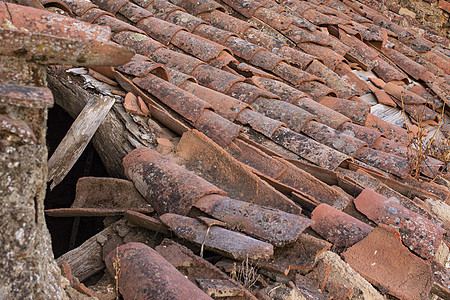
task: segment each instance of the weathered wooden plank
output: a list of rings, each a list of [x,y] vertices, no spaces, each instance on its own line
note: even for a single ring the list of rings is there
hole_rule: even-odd
[[[98,128],[103,121],[106,115],[110,110],[115,102],[114,98],[107,96],[100,96],[89,100],[84,108],[78,116],[61,142],[51,157],[48,162],[48,181],[51,182],[50,188],[52,189],[61,182],[79,158],[90,141]]]

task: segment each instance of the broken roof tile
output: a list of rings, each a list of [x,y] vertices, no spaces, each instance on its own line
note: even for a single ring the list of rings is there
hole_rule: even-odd
[[[373,229],[372,227],[345,213],[326,204],[321,204],[311,213],[311,219],[315,221],[311,226],[313,230],[320,234],[324,238],[338,247],[349,247],[360,241],[370,233]]]
[[[198,245],[203,245],[207,249],[232,258],[240,260],[249,259],[268,259],[273,253],[273,247],[272,245],[233,231],[228,230],[217,226],[208,227],[196,219],[174,214],[168,213],[161,216],[160,218],[179,237],[195,243]]]
[[[276,248],[273,256],[270,260],[258,262],[258,267],[274,271],[288,275],[291,270],[309,271],[313,269],[319,255],[331,247],[331,244],[323,240],[304,233],[302,233],[296,242],[281,248]]]
[[[438,248],[443,239],[444,230],[429,220],[407,209],[391,198],[388,199],[369,189],[365,189],[354,201],[357,209],[363,213],[369,218],[378,224],[381,223],[391,226],[399,230],[403,243],[410,249],[425,259],[432,259],[436,254]]]
[[[210,183],[183,168],[155,151],[145,147],[140,147],[130,152],[123,160],[126,175],[134,182],[136,187],[145,198],[160,215],[166,212],[174,212],[183,214],[187,214],[191,208],[192,204],[202,197],[208,194],[215,193],[224,194],[224,192]]]
[[[187,299],[191,298],[200,299],[212,299],[203,292],[153,249],[141,243],[127,243],[110,252],[105,259],[106,266],[111,276],[116,276],[116,266],[120,263],[120,276],[118,279],[118,288],[125,299],[151,299],[156,297],[160,299]]]
[[[427,297],[431,288],[431,269],[430,265],[421,259],[413,255],[406,247],[402,245],[399,232],[394,228],[382,224],[368,235],[367,237],[344,252],[343,256],[346,262],[354,269],[370,282],[379,288],[386,289],[388,293],[402,299],[423,299]]]
[[[365,126],[369,128],[375,129],[382,133],[385,137],[403,145],[409,145],[409,137],[405,129],[396,126],[386,122],[372,114],[370,112],[367,116]]]
[[[395,81],[403,81],[406,83],[410,82],[409,81],[406,75],[395,67],[391,65],[383,59],[379,57],[375,59],[375,65],[373,68],[373,72],[386,82]]]
[[[304,217],[246,202],[239,201],[218,195],[208,195],[198,201],[195,206],[204,212],[224,222],[233,227],[237,227],[241,231],[249,235],[267,242],[279,247],[294,242],[304,230],[314,222]]]

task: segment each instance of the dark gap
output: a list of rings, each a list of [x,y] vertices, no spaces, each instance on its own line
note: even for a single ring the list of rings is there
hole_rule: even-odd
[[[104,177],[109,176],[97,152],[90,142],[85,150],[63,181],[52,190],[47,186],[46,196],[44,204],[46,209],[63,208],[67,208],[71,206],[75,198],[76,183],[79,178],[87,176]],[[46,216],[46,223],[51,235],[53,252],[56,258],[70,250],[70,246],[77,247],[85,241],[103,229],[103,218],[99,217],[80,217],[78,226],[73,226],[75,218],[71,217],[52,217]],[[56,105],[49,110],[48,119],[47,144],[50,159],[50,157],[66,134],[74,120],[60,106]],[[77,229],[77,232],[73,232],[73,228]],[[72,245],[70,245],[72,235]]]

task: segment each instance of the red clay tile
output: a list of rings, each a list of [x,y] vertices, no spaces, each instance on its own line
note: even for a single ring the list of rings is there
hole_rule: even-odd
[[[411,166],[407,159],[396,155],[376,150],[368,147],[360,148],[360,151],[355,154],[353,157],[369,165],[377,168],[381,170],[397,176],[401,178],[405,178],[409,174]]]
[[[217,2],[208,0],[192,1],[183,1],[175,0],[171,3],[181,6],[187,10],[190,13],[196,16],[197,15],[203,13],[209,12],[216,11],[224,12],[225,10],[222,5],[218,4]]]
[[[438,248],[443,239],[444,230],[429,220],[407,209],[398,203],[392,198],[388,199],[369,189],[365,189],[354,201],[357,209],[363,213],[369,218],[378,224],[385,224],[393,227],[400,231],[403,243],[410,249],[425,259],[432,259],[435,255]]]
[[[74,14],[80,16],[84,15],[86,12],[92,9],[97,7],[98,6],[89,1],[88,1],[75,0],[68,3],[65,2],[69,7]]]
[[[259,178],[247,167],[240,163],[224,150],[198,131],[194,130],[184,133],[177,146],[175,154],[180,163],[184,165],[191,171],[201,175],[205,179],[227,192],[228,197],[239,200],[270,207],[294,214],[300,214],[301,208],[292,201],[271,187]],[[259,162],[265,163],[266,161],[264,156]],[[240,144],[239,139],[235,142]],[[275,170],[275,166],[270,166]]]
[[[397,107],[397,104],[392,99],[386,92],[375,87],[374,85],[370,84],[369,83],[369,87],[373,94],[374,94],[378,101],[378,103],[389,106],[396,107]]]
[[[406,75],[395,67],[391,65],[385,61],[381,58],[376,58],[375,61],[375,65],[373,68],[373,72],[379,76],[380,78],[386,82],[395,81],[402,81],[406,83],[409,81]]]
[[[170,233],[167,227],[167,226],[157,219],[155,219],[142,213],[130,210],[126,210],[128,211],[125,211],[124,216],[129,222],[135,225],[155,232],[164,234],[169,235]]]
[[[421,56],[422,57],[429,61],[443,70],[446,74],[450,74],[450,63],[447,59],[443,57],[439,54],[433,51],[429,51],[425,53],[422,53]]]
[[[384,53],[393,61],[404,71],[416,80],[420,79],[423,74],[427,71],[427,69],[421,65],[415,62],[401,53],[393,49],[385,48]]]
[[[244,110],[238,117],[236,121],[240,122],[241,124],[248,125],[253,129],[269,138],[271,138],[274,133],[278,128],[286,126],[285,124],[277,120],[272,119],[251,110]]]
[[[119,71],[128,75],[131,75],[139,77],[144,77],[151,73],[152,74],[159,75],[158,77],[165,79],[169,79],[169,75],[167,74],[167,70],[165,66],[161,64],[153,62],[149,59],[140,55],[136,55],[130,62],[120,66],[115,69]]]
[[[323,124],[313,121],[309,121],[303,129],[302,132],[317,141],[321,143],[337,150],[350,156],[353,156],[362,147],[368,145],[360,140],[356,138],[331,128]]]
[[[434,261],[431,261],[431,266],[433,274],[433,284],[431,290],[432,293],[435,294],[444,299],[448,298],[450,295],[450,274],[448,268]]]
[[[226,72],[220,70],[206,65],[200,65],[193,70],[190,74],[197,79],[199,83],[214,90],[227,94],[231,87],[235,85],[235,83],[243,81],[245,79],[241,76],[239,76]]]
[[[367,116],[365,126],[369,128],[375,129],[382,133],[385,137],[403,145],[409,145],[409,138],[406,130],[386,122],[375,116],[369,113]]]
[[[0,114],[0,131],[3,131],[9,135],[7,143],[12,142],[16,142],[20,144],[33,144],[37,143],[37,139],[32,129],[28,125],[27,123],[21,120],[13,119],[5,115]]]
[[[134,182],[136,187],[145,198],[160,215],[166,212],[174,212],[183,214],[187,214],[193,204],[199,199],[205,195],[213,193],[225,194],[223,191],[208,182],[166,158],[155,151],[145,147],[140,147],[130,152],[123,160],[126,175]]]
[[[355,74],[352,71],[352,70],[348,64],[344,63],[340,63],[335,69],[334,72],[341,76],[341,78],[345,80],[351,87],[357,91],[359,95],[361,95],[365,93],[365,92],[369,90],[369,88],[366,82],[361,79]]]
[[[113,35],[112,40],[122,45],[127,46],[135,50],[139,55],[149,56],[159,49],[164,48],[164,45],[142,34],[129,31],[123,31]]]
[[[149,74],[142,78],[137,77],[132,81],[137,85],[152,94],[160,100],[180,114],[182,116],[188,120],[194,122],[199,118],[206,109],[211,109],[212,106],[200,99],[178,88],[166,81],[158,77],[151,74]]]
[[[51,107],[53,104],[53,96],[49,88],[45,87],[35,87],[12,84],[4,83],[0,83],[0,103],[15,106],[33,108],[42,108]]]
[[[102,10],[98,8],[92,8],[84,12],[78,14],[76,14],[80,16],[79,19],[81,20],[89,23],[93,23],[97,21],[100,17],[104,16],[108,16],[112,17],[112,18],[103,18],[103,20],[111,20],[112,24],[117,23],[111,19],[114,18],[114,16],[110,13]],[[137,28],[132,30],[133,31],[141,31]],[[69,2],[70,8],[74,6],[70,3]],[[76,1],[79,2],[83,2],[81,1]],[[131,28],[131,26],[127,28]],[[125,27],[126,26],[122,27],[125,28]],[[89,3],[91,2],[86,2]]]
[[[105,208],[128,209],[132,210],[141,209],[145,209],[149,212],[153,211],[150,206],[136,189],[131,181],[121,179],[113,178],[81,177],[77,182],[75,199],[71,207],[74,208]]]
[[[231,121],[234,121],[241,112],[246,109],[251,109],[250,105],[244,103],[234,98],[218,92],[199,85],[193,82],[189,81],[185,81],[179,86],[183,89],[196,96],[201,99],[207,101],[217,110],[218,114]]]
[[[401,102],[402,100],[405,105],[411,104],[413,105],[426,104],[427,102],[428,101],[424,99],[418,95],[390,82],[386,84],[385,84],[383,88],[386,92],[394,97]]]
[[[155,18],[147,18],[143,19],[136,24],[136,27],[143,30],[151,37],[165,45],[169,45],[176,34],[181,31],[185,31],[185,29],[180,26],[171,23]]]
[[[335,70],[338,65],[346,59],[341,55],[335,52],[329,48],[328,47],[313,43],[303,43],[298,45],[298,47],[307,53],[314,56],[319,57],[322,62],[331,70]]]
[[[372,227],[343,212],[332,207],[326,204],[321,204],[311,213],[311,219],[316,222],[311,225],[312,229],[337,247],[349,247],[360,241],[370,233],[373,229]]]
[[[249,73],[249,77],[252,77],[253,80],[253,76],[259,76],[274,79],[278,79],[278,77],[269,73],[266,72],[258,68],[252,66],[246,63],[239,63],[235,66],[237,70],[238,70],[245,73]]]
[[[272,99],[279,99],[279,97],[272,93],[254,85],[243,82],[238,82],[233,84],[230,89],[226,93],[226,94],[240,100],[240,101],[251,104],[259,98]]]
[[[313,55],[308,54],[298,50],[292,48],[288,46],[282,46],[276,53],[275,51],[276,54],[284,59],[293,65],[297,66],[302,69],[304,70],[311,62],[319,58]]]
[[[299,107],[289,103],[282,101],[271,99],[259,98],[252,103],[252,107],[257,111],[262,114],[270,118],[277,120],[286,124],[292,130],[297,132],[301,132],[304,126],[310,121],[316,119],[315,116]]]
[[[333,97],[324,97],[317,101],[323,105],[334,110],[347,117],[357,124],[361,125],[365,124],[367,117],[370,111],[370,105],[365,103]]]
[[[277,143],[290,150],[305,159],[324,168],[332,170],[336,169],[342,162],[346,161],[349,157],[335,150],[290,130],[286,128],[278,128],[271,137]]]
[[[169,68],[168,67],[168,71],[170,78],[169,82],[174,85],[180,87],[182,87],[185,82],[188,82],[197,83],[196,79],[193,77],[184,73],[182,73],[176,70]]]
[[[198,201],[195,206],[207,214],[224,222],[234,228],[238,227],[240,231],[244,232],[249,235],[272,244],[279,247],[293,242],[297,240],[302,232],[314,222],[304,217],[246,202],[239,201],[218,195],[207,195]]]
[[[106,266],[111,276],[116,276],[117,267],[120,267],[120,275],[118,279],[119,290],[125,299],[151,299],[156,297],[160,299],[212,299],[203,292],[153,249],[141,243],[129,243],[119,247],[112,251],[106,256],[105,261]]]
[[[363,240],[345,251],[342,256],[350,265],[354,269],[370,282],[379,288],[386,289],[389,294],[402,299],[422,299],[427,298],[431,288],[431,270],[430,265],[419,258],[410,253],[408,249],[402,245],[399,232],[390,226],[380,225]]]
[[[338,129],[342,132],[348,135],[356,137],[356,138],[365,142],[370,146],[368,147],[372,147],[375,143],[382,135],[381,133],[373,129],[355,124],[349,122],[344,124]]]
[[[315,81],[310,81],[312,82],[306,82],[299,84],[296,88],[304,92],[310,96],[313,100],[318,101],[324,97],[330,96],[331,97],[337,97],[337,92],[332,89],[329,87],[319,82]]]
[[[238,296],[243,297],[245,293],[246,299],[257,300],[254,296],[244,288],[241,284],[230,278],[224,273],[207,261],[197,256],[189,249],[169,239],[164,239],[162,243],[154,249],[172,264],[176,268],[192,282],[198,284],[201,289],[210,296],[214,297],[218,296],[225,297]]]
[[[253,81],[261,87],[266,89],[270,92],[280,96],[281,100],[294,104],[316,116],[321,122],[333,128],[337,128],[344,123],[350,120],[346,117],[331,109],[308,98],[306,94],[288,85],[278,81],[260,77],[254,77]]]
[[[128,209],[110,208],[59,208],[57,209],[51,209],[45,210],[45,214],[49,216],[56,217],[97,217],[118,216],[123,215]],[[149,209],[137,209],[137,211],[144,213],[149,213]]]
[[[349,98],[353,96],[360,95],[357,91],[350,86],[346,81],[342,79],[342,77],[335,73],[317,60],[314,60],[306,69],[306,71],[317,76],[325,81],[325,83],[335,91],[336,91],[339,97],[344,98]]]
[[[125,5],[130,1],[126,0],[114,1],[110,0],[94,0],[92,2],[99,6],[102,9],[106,11],[108,11],[114,14],[114,15]]]
[[[168,213],[161,216],[160,218],[165,224],[169,226],[174,233],[181,238],[185,239],[198,245],[203,245],[207,249],[232,258],[240,260],[249,259],[268,259],[273,253],[273,247],[272,245],[233,231],[228,230],[217,226],[212,226],[208,231],[208,227],[195,219],[170,213]]]
[[[331,244],[321,239],[319,239],[307,234],[301,234],[299,239],[293,243],[284,247],[275,249],[273,257],[268,261],[264,261],[258,262],[258,267],[274,271],[288,275],[291,270],[295,270],[308,271],[313,269],[319,255],[331,247]]]

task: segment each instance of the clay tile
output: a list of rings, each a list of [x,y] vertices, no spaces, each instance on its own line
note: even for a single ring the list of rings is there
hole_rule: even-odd
[[[389,294],[402,299],[424,299],[428,297],[431,287],[431,270],[430,265],[419,258],[410,253],[408,249],[401,244],[401,239],[397,230],[389,226],[381,225],[369,234],[365,239],[348,249],[343,253],[343,257],[350,266],[370,282],[376,286],[386,290]]]
[[[180,72],[170,68],[168,68],[168,70],[170,77],[170,83],[174,85],[182,88],[186,90],[188,90],[182,86],[186,81],[195,83],[197,82],[195,78],[191,76]],[[202,99],[205,99],[202,97],[196,96]],[[192,93],[192,91],[188,91],[191,93]]]
[[[276,79],[278,79],[278,77],[277,77],[258,68],[257,68],[245,63],[240,63],[236,65],[235,64],[235,68],[240,71],[240,73],[248,74],[248,77],[259,76],[267,78]]]
[[[356,138],[331,128],[323,124],[311,121],[304,127],[302,131],[307,135],[315,140],[319,142],[335,149],[352,157],[361,147],[368,145],[360,140]]]
[[[35,87],[4,83],[0,83],[0,103],[15,106],[20,106],[32,108],[42,108],[51,107],[53,104],[53,96],[50,90],[46,87]]]
[[[34,144],[38,141],[32,129],[28,125],[27,123],[23,121],[10,118],[0,113],[0,130],[6,132],[8,136],[8,140],[22,144]]]
[[[370,233],[373,229],[372,227],[345,213],[326,204],[321,204],[312,212],[311,217],[315,222],[315,223],[311,225],[312,229],[318,233],[327,240],[338,247],[349,247],[360,241]]]
[[[284,59],[293,65],[297,66],[302,69],[304,70],[309,64],[315,60],[319,60],[319,58],[313,55],[308,54],[288,46],[282,46],[276,53],[275,51],[276,54]]]
[[[126,74],[131,75],[138,77],[144,77],[149,74],[153,74],[159,77],[164,79],[168,79],[169,77],[167,70],[165,66],[161,64],[153,62],[147,58],[143,57],[144,60],[139,60],[142,58],[137,55],[131,62],[127,63],[116,68],[117,70]]]
[[[366,45],[365,43],[353,36],[351,36],[346,33],[341,31],[340,34],[340,40],[344,42],[350,49],[349,53],[361,63],[363,63],[359,65],[365,69],[372,69],[374,66],[374,61],[378,56],[378,52]]]
[[[276,248],[273,256],[269,262],[264,261],[258,262],[258,267],[274,271],[288,275],[291,270],[295,270],[308,271],[313,269],[319,255],[331,247],[331,244],[323,240],[319,239],[307,234],[301,234],[299,239],[294,243],[281,248]]]
[[[263,7],[263,5],[253,0],[246,0],[242,1],[232,0],[226,0],[223,2],[230,6],[235,10],[247,18],[251,18],[254,14],[259,8]]]
[[[136,32],[137,33],[145,34],[145,32],[129,24],[114,17],[107,15],[101,15],[103,16],[99,16],[96,20],[96,23],[100,25],[104,25],[109,27],[113,33],[118,33],[124,31]]]
[[[384,224],[394,228],[400,232],[401,239],[408,248],[418,254],[425,259],[432,259],[436,254],[439,246],[442,241],[445,230],[435,224],[428,219],[418,214],[413,212],[399,204],[395,198],[388,199],[369,189],[365,189],[354,201],[356,208],[370,219],[379,224]]]
[[[232,86],[236,85],[235,83],[239,82],[244,81],[244,77],[232,74],[210,66],[204,65],[200,65],[190,74],[197,79],[199,83],[214,90],[218,91],[222,93],[227,93]]]
[[[331,109],[308,98],[306,94],[290,86],[279,81],[261,77],[254,77],[253,81],[260,86],[277,95],[280,96],[281,100],[294,104],[316,116],[321,122],[333,128],[338,128],[342,124],[349,121],[348,118]]]
[[[375,72],[380,78],[386,82],[395,81],[402,81],[406,83],[410,82],[409,81],[406,75],[395,67],[393,66],[392,66],[381,58],[379,58],[379,57],[375,59],[375,65],[373,68],[373,72]]]
[[[121,8],[122,7],[125,5],[126,5],[130,2],[127,0],[122,0],[118,1],[112,0],[93,0],[92,2],[99,6],[101,9],[112,13],[112,14],[116,15]]]
[[[276,65],[273,70],[273,73],[277,75],[281,78],[295,86],[298,86],[309,82],[316,81],[319,83],[325,81],[321,79],[312,74],[303,71],[288,64],[284,62],[281,62]]]
[[[233,231],[228,230],[217,226],[212,226],[208,231],[208,227],[195,219],[170,213],[166,213],[159,218],[172,229],[177,236],[192,242],[198,245],[203,245],[207,249],[232,258],[241,260],[250,259],[266,259],[273,254],[273,247],[272,245]]]
[[[358,152],[353,157],[369,165],[377,168],[383,171],[388,172],[397,176],[401,178],[405,178],[409,174],[410,168],[410,164],[405,158],[388,153],[380,151],[366,147],[364,147]]]
[[[246,60],[249,61],[255,54],[263,49],[262,47],[258,46],[240,38],[232,36],[226,41],[225,45],[231,49],[233,53],[233,54]]]
[[[242,36],[245,36],[246,39],[251,42],[261,46],[271,51],[276,54],[278,54],[278,51],[283,47],[289,45],[284,41],[282,41],[282,40],[272,36],[253,27],[245,26],[247,27],[245,31],[244,30]],[[244,24],[249,24],[250,26],[249,22]]]
[[[86,22],[91,23],[95,23],[98,19],[100,17],[106,15],[113,17],[114,17],[111,13],[103,11],[103,10],[97,8],[93,8],[91,9],[90,9],[81,15],[80,15],[79,19]]]
[[[122,45],[127,46],[131,48],[136,51],[139,55],[150,56],[154,52],[159,49],[165,47],[162,44],[150,38],[143,34],[129,31],[122,31],[113,35],[112,40]]]
[[[261,88],[254,85],[249,84],[245,82],[236,82],[226,93],[231,96],[238,99],[243,102],[251,104],[259,98],[274,99],[278,99],[278,96],[267,91]]]
[[[395,101],[393,101],[391,97],[384,91],[380,90],[373,85],[369,83],[369,87],[373,94],[374,94],[378,101],[378,103],[389,106],[396,107],[397,105]]]
[[[12,24],[18,28],[25,29],[32,32],[43,33],[71,39],[84,40],[109,41],[110,33],[109,28],[89,24],[84,22],[78,21],[72,18],[29,7],[24,7],[10,3],[6,3]],[[59,26],[48,26],[49,22],[58,22]]]
[[[393,49],[385,48],[384,53],[393,61],[404,71],[416,80],[419,80],[422,75],[427,71],[427,69],[421,65],[415,62],[401,53]]]
[[[171,13],[170,14],[166,19],[166,20],[170,22],[181,26],[187,29],[191,32],[202,36],[202,34],[198,34],[200,33],[195,30],[202,28],[201,27],[215,28],[212,26],[206,24],[208,23],[201,19],[191,15],[187,13],[183,10],[178,10]],[[216,40],[212,39],[211,40],[218,42]],[[205,37],[209,39],[211,38]],[[201,26],[204,25],[206,26]]]
[[[313,100],[318,101],[324,97],[330,96],[331,97],[337,97],[337,95],[336,91],[335,91],[329,87],[319,82],[315,81],[312,81],[308,82],[304,82],[298,85],[296,88],[304,92],[310,96]]]
[[[450,274],[448,268],[434,261],[431,261],[431,265],[433,274],[433,280],[432,293],[435,294],[444,299],[449,297],[450,295]]]
[[[150,299],[156,297],[161,300],[176,299],[212,299],[202,291],[153,249],[141,243],[127,243],[110,252],[105,258],[105,264],[111,276],[116,276],[117,259],[120,263],[120,276],[118,280],[118,288],[125,299]]]
[[[227,192],[229,197],[235,199],[278,209],[293,214],[300,214],[301,208],[289,199],[260,179],[246,166],[236,160],[228,153],[215,143],[202,134],[195,130],[191,130],[183,135],[177,146],[175,154],[178,160],[191,171],[201,175],[205,179]],[[261,164],[266,165],[271,159],[261,155],[252,153],[251,158]],[[269,164],[269,168],[275,169],[275,166]],[[242,143],[237,138],[236,143]]]
[[[134,94],[129,92],[130,93],[127,93],[123,101],[123,105],[126,111],[133,114],[138,115],[142,115],[143,113],[139,107],[137,98]]]
[[[133,79],[133,82],[153,95],[177,112],[186,119],[192,122],[198,119],[204,110],[213,108],[209,104],[198,98],[180,89],[166,81],[152,74],[148,74],[146,77]]]
[[[223,51],[228,51],[225,47],[201,37],[186,31],[180,31],[175,34],[171,40],[171,43],[176,46],[183,50],[187,53],[207,62],[215,58]]]
[[[215,11],[219,11],[224,12],[225,10],[223,6],[218,3],[214,1],[206,0],[187,0],[189,1],[183,0],[174,0],[171,2],[182,7],[188,11],[190,13],[196,16],[203,13]]]
[[[234,121],[241,112],[246,109],[251,109],[250,105],[244,103],[236,99],[226,95],[218,92],[199,85],[190,81],[186,82],[184,81],[180,86],[185,90],[202,99],[203,99],[209,103],[217,110],[218,114],[231,121]]]
[[[166,158],[155,151],[145,147],[141,147],[132,151],[124,158],[123,162],[126,175],[133,181],[136,187],[145,198],[160,215],[166,212],[175,212],[185,214],[189,211],[193,203],[205,195],[213,193],[225,193],[213,185]]]
[[[155,232],[160,233],[167,235],[170,235],[170,233],[167,227],[167,226],[157,219],[151,217],[141,213],[135,211],[127,210],[124,214],[124,215],[128,222],[138,226]]]
[[[131,181],[113,178],[82,177],[77,182],[75,199],[71,207],[74,208],[109,208],[138,210],[142,211],[146,209],[148,213],[153,211],[150,206],[136,189]]]
[[[155,0],[148,6],[144,8],[149,11],[153,16],[162,19],[167,20],[169,16],[173,13],[177,11],[183,12],[185,10],[184,9],[167,1],[163,0]]]
[[[121,208],[86,208],[65,208],[51,209],[45,210],[46,215],[54,217],[97,217],[118,216],[123,215],[127,209]],[[149,209],[142,209],[144,210],[137,209],[143,213],[149,213]]]
[[[249,235],[272,244],[279,247],[293,242],[297,240],[302,232],[313,223],[310,219],[297,215],[287,213],[282,211],[232,199],[218,195],[208,195],[199,200],[194,206],[198,208],[209,215],[222,221],[233,227],[239,227],[239,230]]]
[[[205,13],[201,15],[202,19],[208,22],[214,26],[224,30],[238,34],[240,36],[244,36],[248,29],[254,27],[254,25],[244,21],[236,18],[223,12],[215,10],[210,13]]]
[[[369,90],[369,88],[366,82],[358,77],[355,73],[352,72],[352,70],[348,64],[344,63],[340,63],[335,69],[334,72],[339,75],[343,79],[349,83],[351,87],[357,91],[359,95],[361,95],[365,93],[365,92]]]
[[[92,9],[97,7],[98,6],[89,1],[79,0],[73,0],[69,1],[64,1],[75,15],[80,16],[84,15],[86,12]]]
[[[427,100],[424,99],[418,95],[405,89],[401,87],[390,82],[386,84],[383,88],[386,92],[394,97],[401,102],[402,102],[406,105],[410,104],[415,105],[422,104],[426,104]]]
[[[330,170],[334,170],[343,162],[350,158],[342,153],[317,142],[309,138],[292,131],[286,128],[281,127],[275,131],[272,137],[274,141],[305,159],[313,163]]]
[[[263,69],[269,71],[273,71],[276,75],[281,76],[285,73],[283,73],[277,72],[277,68],[283,60],[282,58],[264,49],[264,50],[256,52],[251,58],[248,62]],[[292,69],[293,74],[294,73],[299,73],[295,71],[297,70]],[[293,67],[289,65],[289,67],[293,68]],[[304,73],[301,70],[300,73]]]
[[[425,124],[427,123],[433,125],[438,125],[440,120],[440,114],[434,111],[427,106],[423,105],[404,105],[404,108],[411,118],[412,121],[417,124],[421,124],[419,123]]]
[[[239,53],[234,51],[238,51],[243,47],[240,43],[243,40],[237,39],[239,40],[233,40],[232,37],[238,37],[235,34],[209,25],[204,26],[196,26],[193,33],[203,37],[207,39],[226,46],[231,49],[235,56],[236,55],[242,57],[236,53]],[[237,44],[234,48],[231,47]],[[229,45],[226,43],[230,43]]]
[[[241,112],[236,120],[242,124],[247,124],[253,129],[269,138],[270,138],[277,129],[286,125],[281,122],[267,117],[254,111],[250,110],[245,110]]]
[[[425,53],[420,54],[422,55],[421,56],[430,62],[442,69],[446,74],[450,74],[450,62],[444,57],[434,51],[429,51]]]
[[[337,92],[339,97],[344,98],[349,98],[353,96],[360,95],[356,90],[351,87],[348,83],[337,74],[318,61],[314,61],[307,67],[306,71],[317,76],[325,81],[325,83],[335,91]]]
[[[349,118],[354,122],[361,125],[365,124],[368,115],[370,111],[370,105],[362,102],[358,102],[339,98],[331,97],[324,97],[318,101],[321,104],[336,111]]]
[[[181,31],[186,31],[183,27],[170,23],[166,21],[150,17],[152,18],[147,18],[140,21],[135,25],[139,28],[143,30],[150,36],[156,40],[164,44],[165,45],[169,45],[176,34]]]
[[[262,114],[270,118],[280,121],[284,123],[290,128],[295,131],[300,132],[307,122],[316,119],[315,116],[299,107],[289,103],[278,100],[263,98],[259,98],[252,103],[252,107],[257,111]]]
[[[271,27],[276,29],[281,32],[282,32],[288,29],[289,25],[293,23],[293,20],[290,18],[272,10],[266,8],[262,8],[257,10],[253,13],[253,17],[254,17],[260,20]]]
[[[382,136],[383,135],[379,132],[373,129],[355,124],[349,122],[344,124],[339,129],[339,130],[348,135],[356,137],[356,138],[365,142],[370,146],[368,147],[373,147],[373,146],[378,139],[378,138]]]
[[[233,140],[239,135],[242,128],[238,125],[232,122],[209,110],[205,110],[199,118],[195,121],[194,126],[200,131],[216,142],[218,144],[223,147],[230,145]]]
[[[409,141],[409,138],[406,130],[386,122],[375,116],[369,113],[367,116],[365,126],[369,128],[375,129],[382,133],[386,137],[394,141],[403,145],[408,145]]]
[[[303,43],[298,45],[298,47],[307,53],[314,56],[319,57],[322,62],[331,70],[335,70],[338,65],[345,60],[345,58],[331,49],[330,48],[313,43]]]
[[[186,74],[190,74],[195,77],[191,72],[199,66],[205,64],[201,60],[187,55],[164,48],[160,48],[151,55],[151,58],[155,61],[164,64],[167,68],[172,68],[178,71]],[[222,72],[214,67],[205,66],[204,68],[210,68],[217,72]]]

